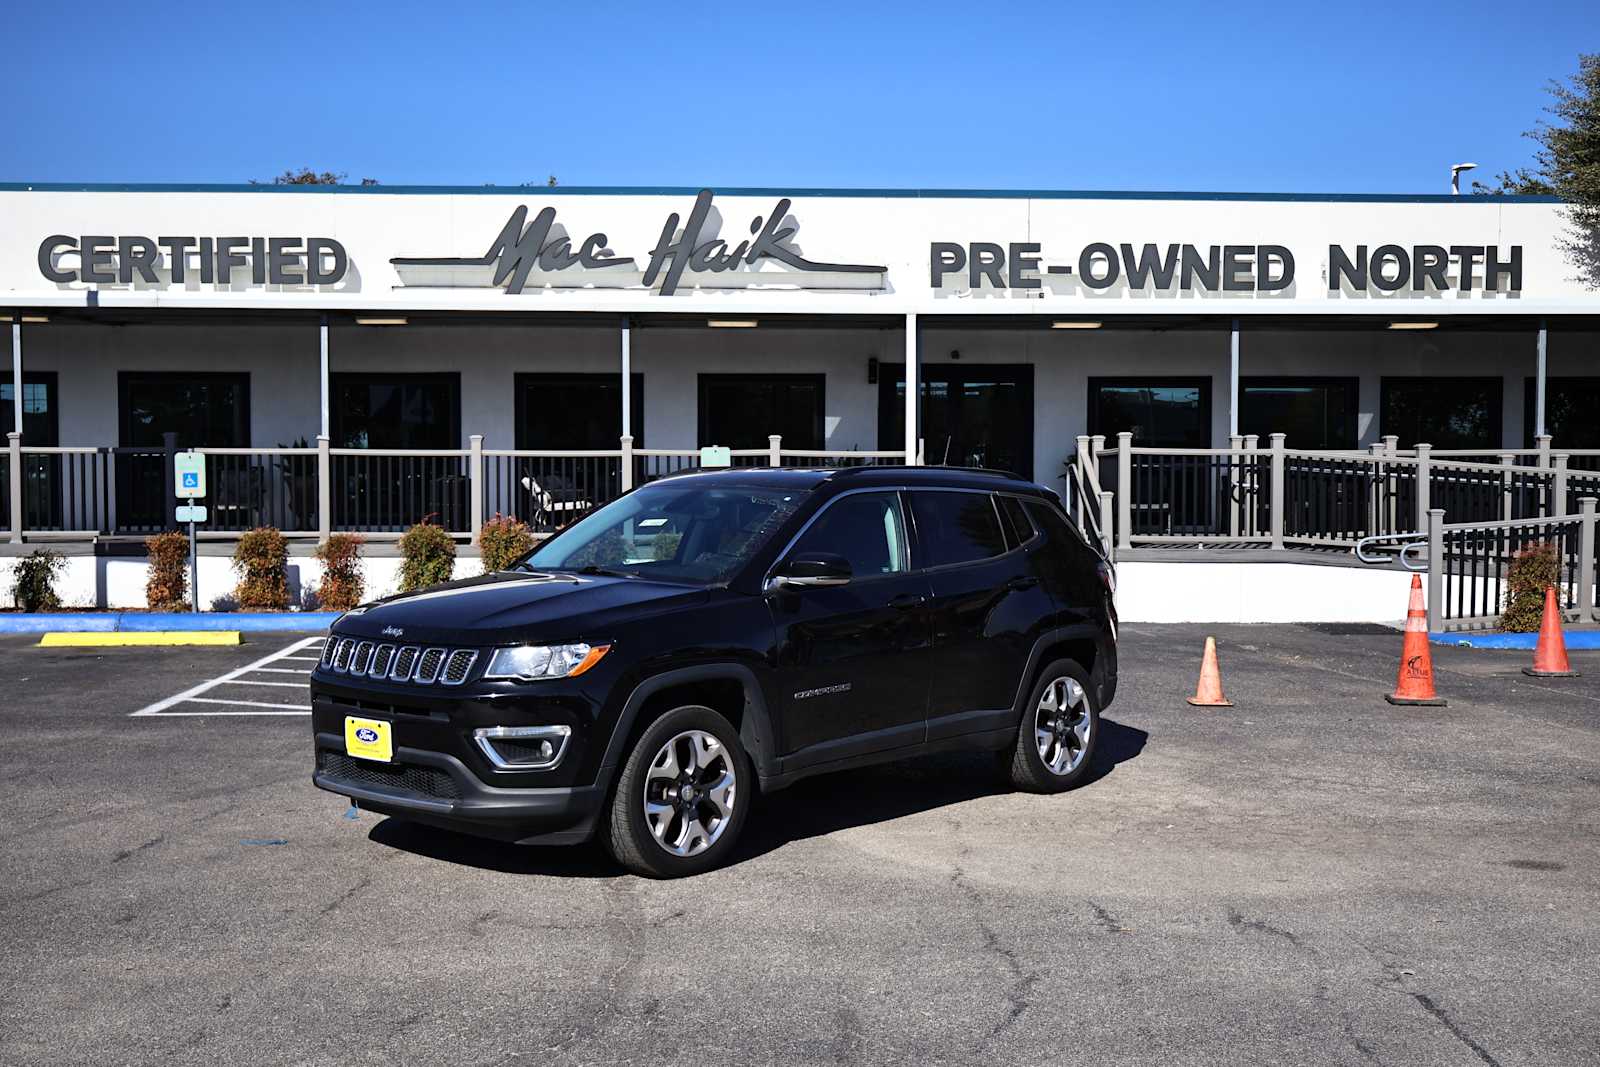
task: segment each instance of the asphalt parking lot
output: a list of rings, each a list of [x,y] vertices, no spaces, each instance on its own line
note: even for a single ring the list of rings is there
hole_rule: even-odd
[[[763,800],[735,865],[695,880],[662,884],[619,874],[593,849],[515,850],[361,814],[312,787],[303,683],[316,640],[286,635],[231,649],[39,650],[28,638],[1,638],[0,772],[8,805],[0,849],[0,1059],[4,1064],[785,1064],[840,1063],[1592,1065],[1600,1048],[1600,654],[1573,653],[1584,678],[1541,682],[1519,674],[1527,653],[1435,649],[1445,708],[1390,708],[1399,635],[1296,627],[1129,627],[1122,632],[1123,690],[1106,718],[1096,780],[1052,799],[1002,791],[987,759],[949,757],[815,779]],[[1203,711],[1187,706],[1205,632],[1217,634],[1231,710]]]

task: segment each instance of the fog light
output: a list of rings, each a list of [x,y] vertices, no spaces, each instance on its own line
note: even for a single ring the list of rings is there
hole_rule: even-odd
[[[559,764],[564,755],[571,733],[571,727],[563,725],[514,727],[502,726],[474,729],[473,740],[496,769],[506,771],[523,771],[552,769]]]

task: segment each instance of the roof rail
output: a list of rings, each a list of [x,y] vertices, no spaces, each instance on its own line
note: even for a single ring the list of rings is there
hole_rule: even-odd
[[[1001,469],[950,465],[936,465],[932,464],[908,466],[902,465],[886,465],[865,464],[861,465],[836,468],[830,477],[838,477],[858,474],[870,471],[929,471],[988,476],[1014,481],[1032,482],[1018,473]]]

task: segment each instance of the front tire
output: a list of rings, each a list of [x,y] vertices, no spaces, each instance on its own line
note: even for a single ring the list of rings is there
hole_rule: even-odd
[[[690,705],[672,709],[652,723],[635,743],[622,768],[603,828],[604,845],[616,861],[633,873],[652,878],[684,877],[710,870],[726,860],[739,835],[755,793],[755,775],[731,722],[709,707]]]
[[[1095,705],[1092,686],[1087,673],[1075,661],[1062,659],[1050,663],[1043,669],[1024,707],[1009,772],[1012,784],[1022,790],[1041,793],[1060,793],[1081,783],[1092,765],[1100,731],[1099,710]]]

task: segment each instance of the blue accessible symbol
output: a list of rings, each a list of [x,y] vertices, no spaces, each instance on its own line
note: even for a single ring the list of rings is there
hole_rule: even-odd
[[[182,484],[184,488],[189,489],[198,488],[199,482],[199,477],[197,472],[184,472],[182,476]]]

